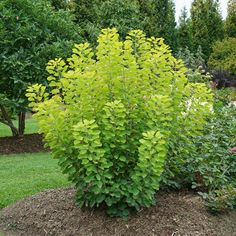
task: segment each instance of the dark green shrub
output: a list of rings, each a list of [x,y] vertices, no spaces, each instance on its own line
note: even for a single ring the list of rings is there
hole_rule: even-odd
[[[224,88],[222,89],[214,89],[215,100],[214,104],[214,108],[217,110],[218,110],[225,106],[228,106],[229,104],[234,102],[235,104],[236,98],[236,89],[234,88]]]
[[[195,155],[195,159],[196,167],[203,179],[203,183],[207,188],[207,192],[202,194],[206,201],[207,205],[212,211],[217,212],[228,209],[233,209],[236,205],[236,153],[231,152],[231,148],[236,147],[236,107],[233,105],[227,107],[225,106],[220,108],[216,106],[216,114],[210,121],[206,128],[205,135],[198,140],[199,149],[197,151],[197,155]],[[192,183],[197,187],[199,183],[195,182]]]
[[[230,182],[236,180],[236,163],[235,159],[236,155],[229,150],[234,147],[236,143],[236,107],[232,106],[230,107],[223,107],[216,111],[214,116],[210,120],[205,129],[205,134],[197,140],[198,149],[197,150],[195,162],[197,166],[197,170],[200,172],[204,179],[204,183],[208,188],[210,190],[214,190],[220,188]]]
[[[236,206],[236,187],[231,185],[227,185],[229,186],[223,186],[222,188],[212,191],[211,191],[208,193],[200,193],[203,198],[206,202],[206,206],[209,208],[211,212],[215,213],[219,213],[230,209],[234,209]]]
[[[187,186],[200,189],[202,188],[209,191],[220,189],[224,186],[231,184],[236,184],[235,180],[236,178],[236,153],[231,152],[230,149],[236,146],[236,107],[228,100],[223,103],[217,89],[216,94],[214,108],[212,115],[208,120],[208,122],[205,126],[203,134],[197,137],[194,137],[192,142],[186,144],[182,141],[178,140],[178,149],[176,149],[176,154],[182,147],[182,154],[186,149],[187,151],[184,156],[183,154],[181,159],[174,159],[166,163],[167,165],[163,177],[163,185],[180,188],[184,186]]]

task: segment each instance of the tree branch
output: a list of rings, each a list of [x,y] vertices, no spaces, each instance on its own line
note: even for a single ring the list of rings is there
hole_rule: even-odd
[[[12,132],[13,136],[19,136],[19,134],[18,130],[14,125],[4,106],[4,104],[3,106],[0,102],[0,108],[2,115],[2,117],[4,118],[0,119],[0,123],[1,122],[6,125],[9,126]]]

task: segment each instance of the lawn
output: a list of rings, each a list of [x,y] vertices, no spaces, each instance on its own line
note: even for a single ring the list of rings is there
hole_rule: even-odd
[[[52,159],[49,153],[39,153],[35,154],[27,154],[8,155],[6,156],[1,154],[0,158],[0,209],[23,198],[44,190],[47,189],[62,187],[69,185],[65,175],[62,174],[57,164],[57,160]]]
[[[26,119],[25,134],[37,133],[38,129],[38,127],[37,123],[34,119],[30,118],[31,119]],[[0,124],[0,137],[9,136],[11,136],[12,135],[11,131],[9,127],[1,123]],[[18,123],[15,119],[13,122],[17,127],[17,123]]]

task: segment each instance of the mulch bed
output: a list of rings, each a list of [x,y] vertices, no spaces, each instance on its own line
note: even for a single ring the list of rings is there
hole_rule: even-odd
[[[76,206],[74,200],[75,191],[71,188],[59,189],[45,191],[21,201],[0,211],[0,231],[8,235],[41,236],[45,235],[68,236],[86,236],[90,235],[99,236],[144,236],[148,235],[173,236],[182,235],[180,236],[191,235],[196,236],[201,235],[208,236],[232,236],[236,235],[236,213],[232,212],[216,216],[209,213],[204,206],[203,202],[199,196],[190,192],[173,192],[169,193],[163,192],[159,192],[157,196],[157,205],[147,209],[143,209],[138,212],[131,215],[128,220],[117,218],[111,218],[107,216],[104,209],[81,209]]]
[[[15,137],[1,137],[0,140],[0,154],[4,154],[23,153],[31,153],[49,151],[44,148],[42,139],[42,135],[38,134],[27,134],[22,137],[17,138]]]

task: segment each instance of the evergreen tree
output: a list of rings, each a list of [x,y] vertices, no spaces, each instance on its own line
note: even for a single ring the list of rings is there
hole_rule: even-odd
[[[221,15],[219,11],[219,4],[218,0],[194,0],[192,4],[191,11],[192,27],[193,41],[193,45],[195,50],[197,49],[199,45],[202,47],[203,52],[205,55],[205,59],[208,59],[212,50],[212,46],[215,41],[223,39],[224,36],[223,23]]]
[[[120,35],[124,38],[128,31],[132,29],[142,29],[148,36],[163,37],[166,43],[170,45],[172,49],[176,49],[177,44],[175,14],[175,7],[172,0],[131,0],[133,1],[125,0],[95,0],[91,1],[81,0],[73,0],[76,5],[75,10],[75,14],[77,22],[82,30],[83,37],[94,44],[99,33],[102,28],[115,27],[119,30]]]
[[[227,36],[230,37],[236,37],[236,0],[229,0],[228,3],[228,12],[227,17],[225,23],[225,31]]]
[[[143,28],[145,32],[146,32],[148,36],[162,37],[166,40],[164,41],[171,46],[171,48],[175,50],[177,45],[176,34],[175,10],[175,8],[174,4],[172,0],[139,0],[140,10],[141,19],[143,19]]]
[[[142,28],[140,24],[141,22],[140,16],[139,13],[139,6],[137,1],[135,0],[131,1],[127,0],[108,0],[104,1],[104,0],[98,5],[97,9],[98,11],[98,21],[101,25],[102,28],[113,27],[117,28],[121,37],[124,38],[127,34],[127,32],[133,29],[137,29]]]
[[[95,0],[91,1],[81,0],[74,0],[75,5],[76,3],[75,12],[76,20],[82,30],[82,36],[90,42],[95,43],[98,36],[102,28],[115,27],[119,30],[120,35],[124,38],[128,31],[132,29],[139,28],[143,28],[140,25],[141,20],[139,14],[139,8],[138,1],[118,0]]]
[[[187,48],[190,50],[192,50],[192,43],[191,26],[191,20],[188,18],[187,11],[186,7],[184,7],[181,12],[181,14],[179,20],[179,25],[177,29],[178,47],[181,48]]]
[[[169,3],[168,8],[167,21],[165,26],[166,30],[165,31],[164,38],[166,39],[166,43],[171,46],[171,47],[175,52],[177,49],[177,33],[175,17],[175,5],[173,1],[174,0],[170,0],[168,1]]]

